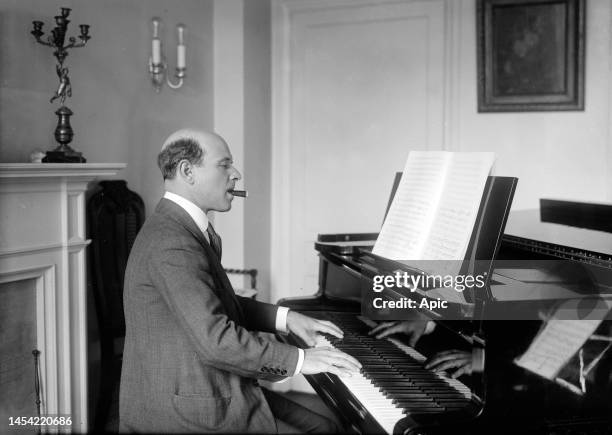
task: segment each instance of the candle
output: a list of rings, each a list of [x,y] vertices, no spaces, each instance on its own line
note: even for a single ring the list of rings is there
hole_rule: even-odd
[[[177,46],[177,68],[178,68],[182,69],[186,67],[186,61],[185,59],[186,49],[185,45],[182,45],[182,44]]]
[[[177,47],[177,68],[182,69],[186,68],[186,48],[184,44],[184,36],[185,26],[180,23],[177,27],[178,44]]]
[[[152,41],[152,64],[157,65],[161,63],[161,42],[159,38],[153,38]]]
[[[152,63],[155,65],[159,65],[161,62],[161,41],[159,38],[159,32],[160,22],[159,18],[155,17],[152,20],[153,29],[152,50]]]

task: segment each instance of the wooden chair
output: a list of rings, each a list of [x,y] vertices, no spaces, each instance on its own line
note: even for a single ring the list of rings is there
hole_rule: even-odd
[[[257,293],[257,276],[258,272],[257,269],[242,269],[224,268],[225,272],[229,275],[233,274],[244,275],[250,275],[250,288],[238,288],[234,289],[237,295],[246,297],[255,298]]]

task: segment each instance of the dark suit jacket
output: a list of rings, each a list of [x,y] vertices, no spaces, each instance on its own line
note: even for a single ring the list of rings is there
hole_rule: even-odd
[[[269,433],[277,431],[275,421],[256,379],[277,380],[294,374],[298,358],[298,348],[259,337],[253,330],[274,332],[277,306],[236,296],[218,258],[201,232],[191,218],[181,207],[169,200],[162,199],[151,217],[145,222],[132,248],[125,275],[124,300],[126,335],[120,391],[120,430],[150,432],[250,432]]]

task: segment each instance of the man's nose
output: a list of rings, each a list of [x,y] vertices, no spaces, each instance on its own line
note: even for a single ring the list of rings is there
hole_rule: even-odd
[[[235,168],[233,168],[233,172],[231,176],[231,179],[236,180],[240,180],[242,177],[241,173]]]

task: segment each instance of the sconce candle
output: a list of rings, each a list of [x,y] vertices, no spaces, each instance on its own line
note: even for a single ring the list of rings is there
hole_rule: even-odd
[[[185,26],[180,23],[177,27],[178,40],[177,51],[177,69],[184,69],[186,66],[186,48],[184,44],[184,36]]]
[[[152,41],[152,60],[154,64],[160,64],[161,62],[161,43],[160,39],[156,38],[155,37]]]
[[[161,41],[159,38],[159,27],[160,21],[156,18],[152,19],[153,27],[152,51],[152,63],[156,65],[161,64]]]

